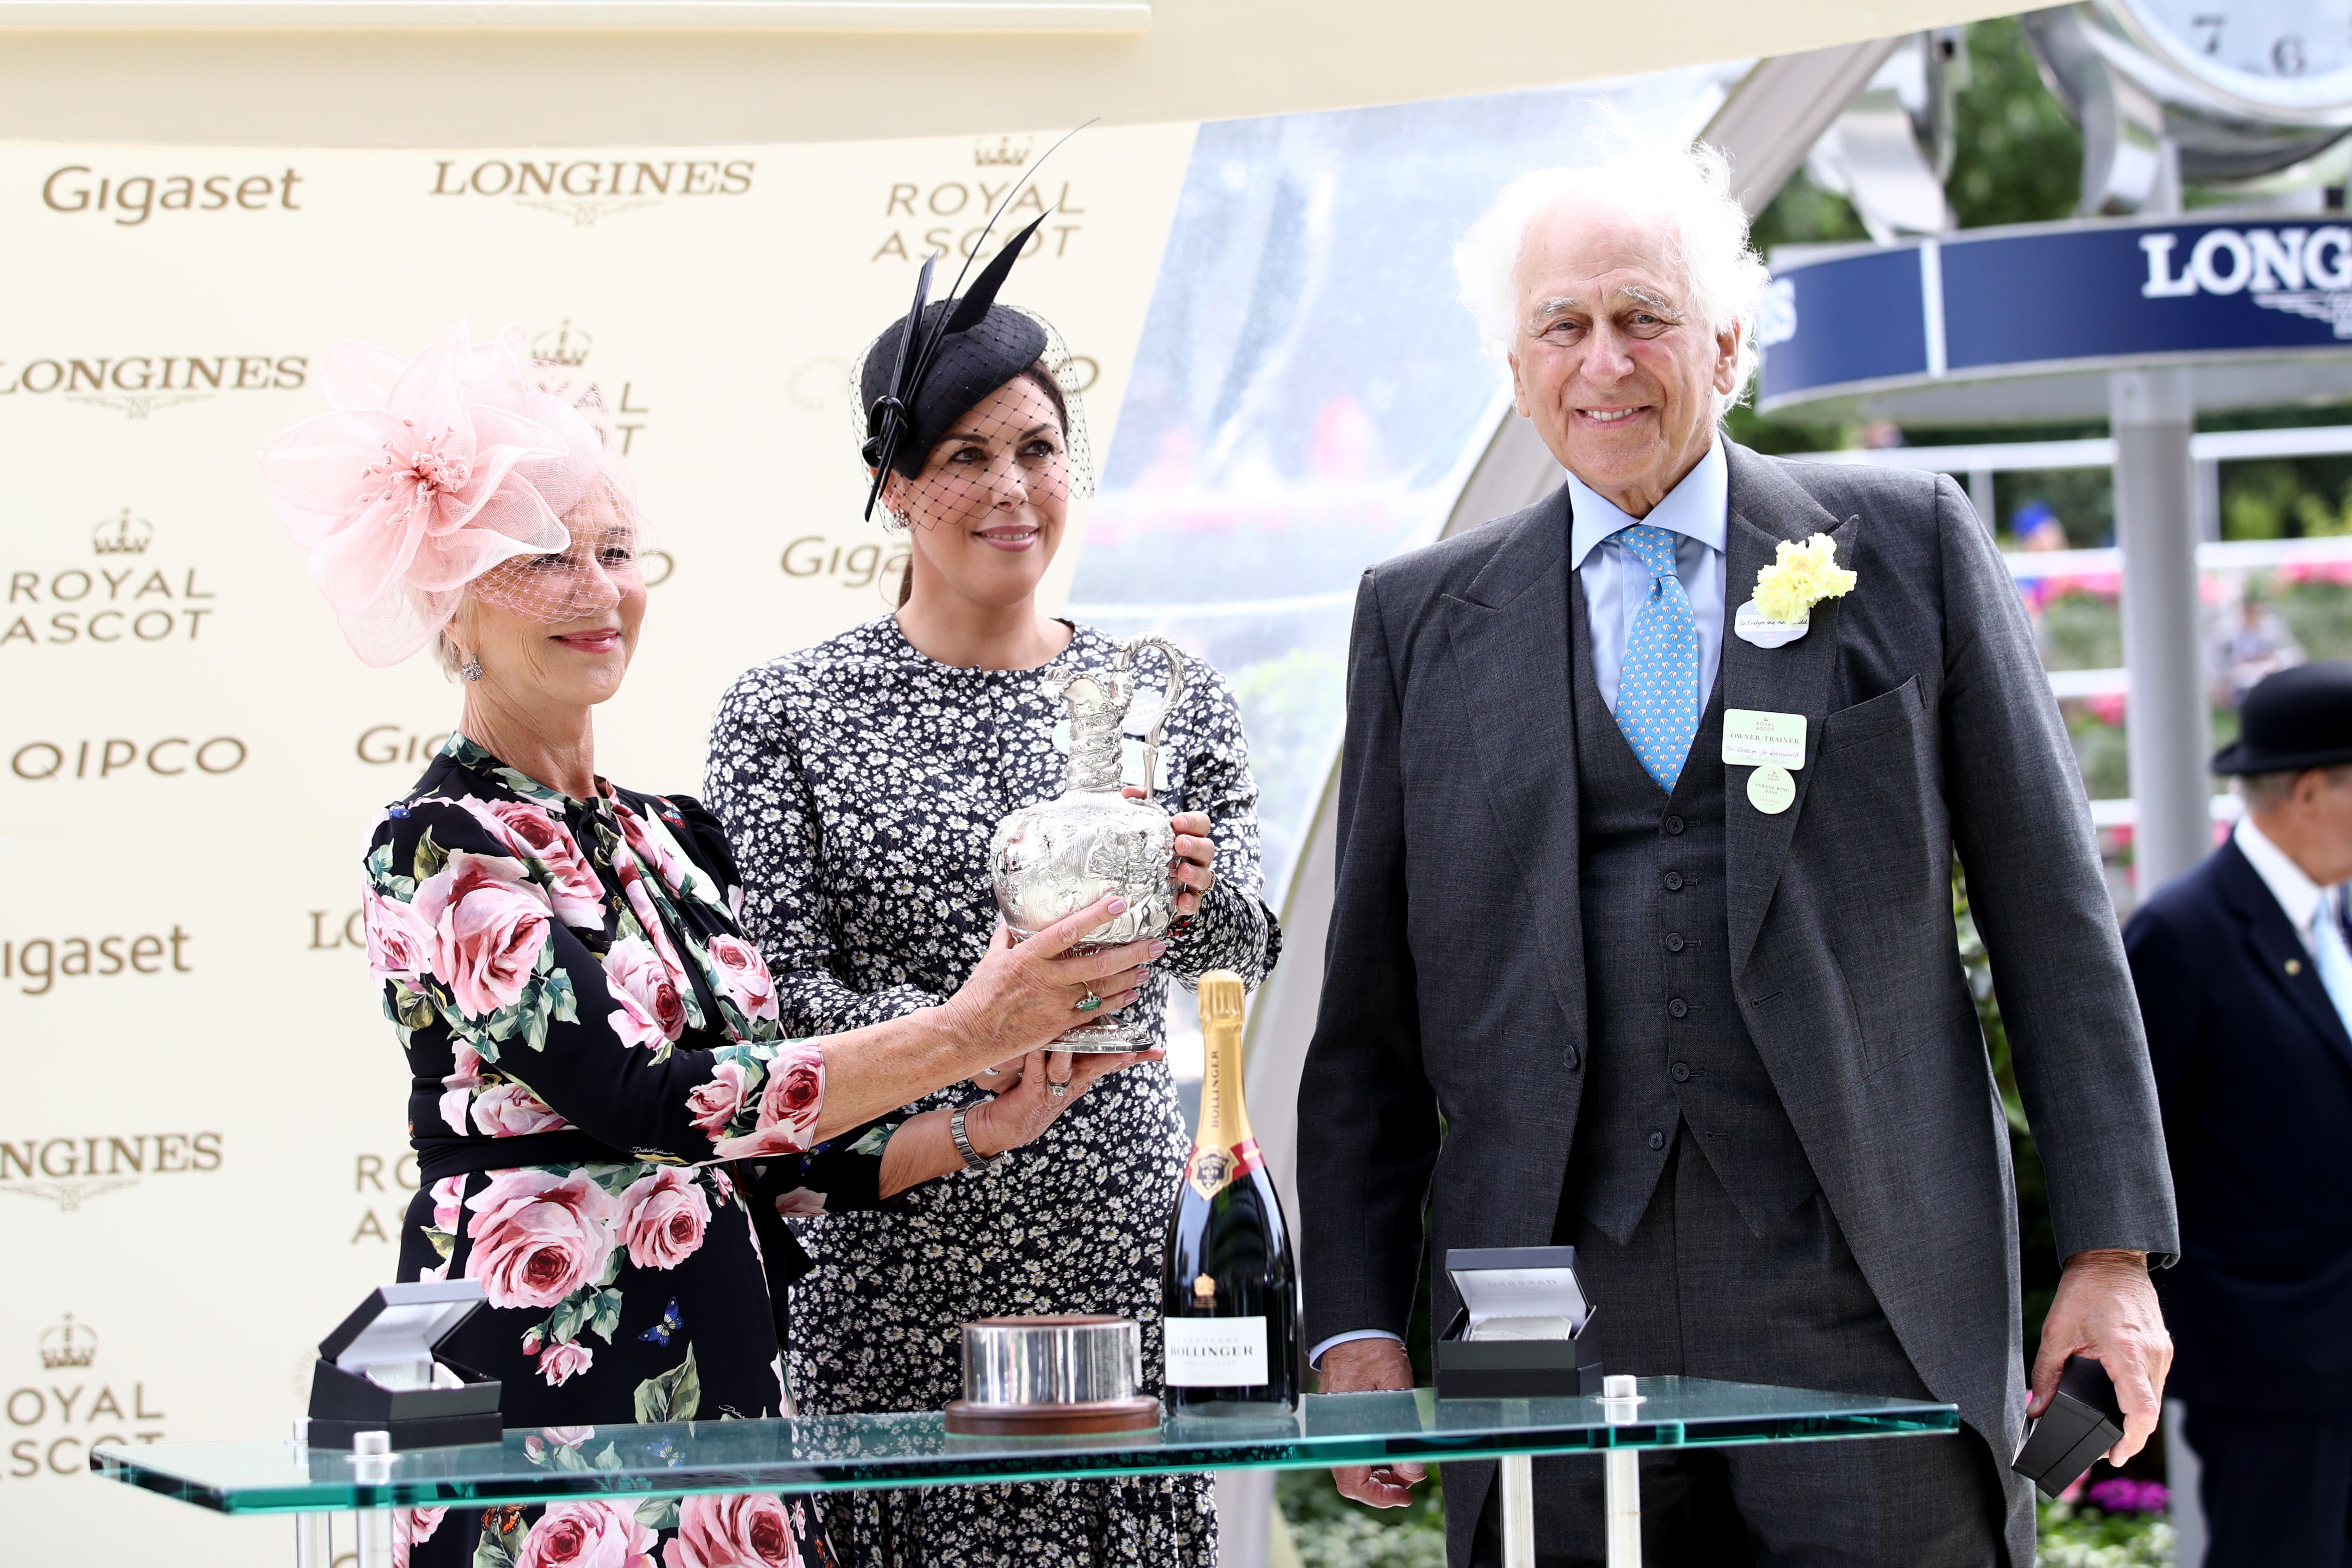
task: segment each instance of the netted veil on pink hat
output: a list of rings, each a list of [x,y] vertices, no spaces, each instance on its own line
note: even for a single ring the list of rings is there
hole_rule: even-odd
[[[334,411],[301,422],[275,437],[259,455],[265,482],[282,524],[310,552],[310,570],[353,650],[371,667],[397,664],[425,646],[453,616],[467,585],[512,559],[564,553],[572,542],[563,520],[605,475],[625,497],[599,434],[567,400],[536,389],[528,373],[521,328],[512,325],[489,342],[474,344],[461,321],[412,361],[356,339],[338,342],[326,355],[319,384]]]

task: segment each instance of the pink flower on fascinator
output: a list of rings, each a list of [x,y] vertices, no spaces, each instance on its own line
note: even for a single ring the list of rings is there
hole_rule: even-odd
[[[462,322],[411,363],[373,345],[345,340],[329,351],[320,381],[335,411],[306,421],[278,436],[260,454],[264,477],[283,525],[310,553],[310,572],[356,651],[371,665],[390,665],[415,652],[450,618],[466,584],[508,559],[563,551],[570,537],[561,520],[596,474],[602,451],[593,432],[562,402],[532,391],[522,375],[517,328],[489,344],[473,345]]]

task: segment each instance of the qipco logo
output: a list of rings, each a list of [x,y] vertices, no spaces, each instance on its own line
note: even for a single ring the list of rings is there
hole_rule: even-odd
[[[19,744],[10,755],[9,767],[14,779],[32,783],[93,781],[120,776],[174,777],[226,774],[239,770],[249,758],[248,745],[238,737],[222,735],[205,739],[170,737],[150,742],[116,738],[58,741],[37,740]]]

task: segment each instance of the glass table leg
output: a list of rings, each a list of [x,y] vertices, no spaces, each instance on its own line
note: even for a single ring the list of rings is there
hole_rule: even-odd
[[[1530,1455],[1510,1455],[1499,1459],[1504,1568],[1536,1568],[1533,1531],[1533,1495]]]
[[[357,1568],[394,1568],[392,1510],[387,1507],[362,1508],[354,1512],[357,1531]],[[388,1432],[373,1431],[356,1434],[354,1441],[354,1478],[362,1483],[388,1481],[395,1457],[390,1451]]]
[[[1642,1568],[1639,1451],[1612,1449],[1605,1455],[1606,1568]],[[1629,1375],[1606,1376],[1601,1402],[1605,1417],[1614,1426],[1633,1423],[1641,1401],[1635,1378]]]
[[[296,1537],[296,1568],[331,1568],[331,1557],[329,1531],[331,1515],[322,1512],[297,1514],[294,1520]]]

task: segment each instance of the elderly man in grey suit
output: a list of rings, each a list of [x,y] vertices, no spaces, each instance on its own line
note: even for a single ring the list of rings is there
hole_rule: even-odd
[[[1794,465],[1732,444],[1717,423],[1749,379],[1763,272],[1717,157],[1700,148],[1531,176],[1508,190],[1459,247],[1465,295],[1568,482],[1537,505],[1366,573],[1352,629],[1335,913],[1299,1112],[1307,1334],[1328,1392],[1409,1386],[1405,1332],[1422,1258],[1453,1248],[1572,1243],[1599,1311],[1609,1369],[1950,1400],[1963,1415],[1959,1436],[1661,1453],[1643,1458],[1644,1538],[1650,1563],[2032,1565],[2032,1495],[2007,1463],[2072,1352],[2104,1362],[2129,1419],[2116,1461],[2139,1449],[2154,1425],[2170,1352],[2147,1270],[2178,1248],[2166,1152],[2135,999],[2073,753],[2008,572],[1950,479],[1883,468]],[[2066,1265],[2030,1383],[2021,1363],[2016,1207],[2004,1120],[1956,946],[1948,879],[1958,853],[1989,951]],[[1570,1458],[1537,1461],[1537,1548],[1545,1567],[1601,1560],[1601,1465]],[[1452,1563],[1492,1561],[1498,1551],[1490,1462],[1444,1467]],[[1341,1489],[1376,1505],[1403,1501],[1418,1466],[1339,1471]],[[1441,1273],[1438,1321],[1456,1305]]]

